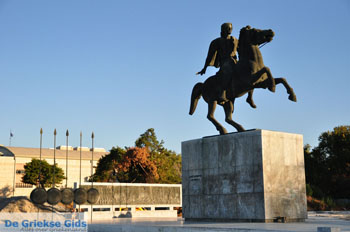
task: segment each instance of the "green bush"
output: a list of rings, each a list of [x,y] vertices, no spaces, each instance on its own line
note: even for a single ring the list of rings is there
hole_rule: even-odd
[[[313,191],[310,185],[311,184],[306,184],[306,192],[307,196],[312,196],[313,195]]]
[[[326,204],[327,210],[332,210],[336,205],[334,201],[331,197],[327,197],[323,199],[324,203]]]
[[[312,195],[314,198],[321,199],[325,198],[325,194],[323,192],[318,186],[310,185],[310,187],[312,190]]]

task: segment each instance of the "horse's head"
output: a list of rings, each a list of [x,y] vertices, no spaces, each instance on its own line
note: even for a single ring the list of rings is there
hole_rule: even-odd
[[[240,32],[240,36],[239,40],[244,40],[244,42],[250,45],[259,45],[264,43],[269,42],[273,39],[274,35],[274,33],[271,29],[267,30],[262,30],[254,28],[251,28],[248,24],[248,26],[242,28]]]
[[[259,48],[256,46],[258,45],[269,42],[273,39],[274,35],[274,33],[271,29],[267,30],[263,30],[252,28],[248,25],[249,26],[244,27],[240,30],[239,43],[238,49],[239,59],[241,60],[247,58],[251,59],[249,56],[252,54],[248,51],[251,49],[257,49],[259,54]]]

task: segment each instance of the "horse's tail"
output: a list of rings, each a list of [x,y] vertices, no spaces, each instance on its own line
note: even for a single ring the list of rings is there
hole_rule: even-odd
[[[191,96],[191,102],[189,114],[191,115],[193,114],[195,110],[199,99],[201,98],[202,94],[203,83],[197,83],[193,88]]]

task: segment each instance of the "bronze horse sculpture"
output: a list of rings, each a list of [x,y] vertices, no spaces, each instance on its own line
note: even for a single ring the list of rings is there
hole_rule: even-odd
[[[214,118],[214,114],[217,104],[223,106],[225,114],[225,121],[241,132],[246,130],[239,124],[232,120],[232,116],[234,109],[234,105],[235,99],[242,96],[253,89],[260,88],[268,88],[271,92],[275,92],[275,85],[279,84],[283,84],[289,95],[288,99],[292,101],[296,102],[296,96],[293,90],[289,85],[286,79],[282,77],[278,78],[273,77],[269,68],[265,66],[263,60],[259,47],[259,45],[269,42],[273,39],[274,33],[272,30],[263,30],[252,28],[249,25],[241,29],[239,37],[238,53],[239,57],[239,62],[233,66],[233,73],[219,78],[224,78],[226,93],[226,97],[228,101],[218,103],[218,96],[215,88],[218,84],[218,77],[215,75],[206,79],[204,83],[197,83],[193,88],[191,98],[191,102],[189,114],[192,115],[196,108],[199,99],[202,95],[204,99],[208,104],[208,113],[207,118],[213,123],[220,134],[226,134],[227,130]]]

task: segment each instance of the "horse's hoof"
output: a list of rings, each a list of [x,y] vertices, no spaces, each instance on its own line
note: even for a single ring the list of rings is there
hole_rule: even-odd
[[[227,130],[224,128],[221,130],[219,130],[220,134],[220,135],[224,135],[227,134]]]
[[[238,124],[238,125],[235,126],[235,127],[237,130],[237,132],[242,132],[246,131],[242,126]]]
[[[290,100],[294,102],[297,102],[296,95],[294,94],[290,94],[288,98]]]
[[[248,99],[246,99],[246,102],[253,108],[257,108],[257,107],[253,101],[254,100]]]

